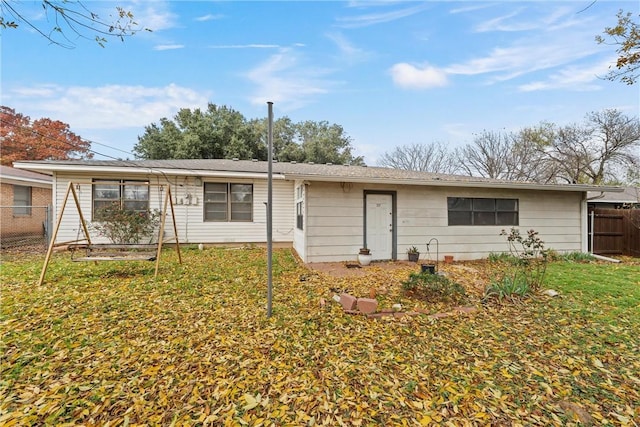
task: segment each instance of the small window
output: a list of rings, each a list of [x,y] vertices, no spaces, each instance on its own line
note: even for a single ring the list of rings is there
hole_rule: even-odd
[[[147,212],[149,209],[149,204],[150,192],[148,182],[140,181],[133,181],[95,180],[93,187],[93,216],[94,220],[100,220],[100,211],[109,206],[116,206],[120,209],[138,212]]]
[[[450,197],[447,199],[448,209],[448,225],[518,225],[519,218],[518,213],[518,199],[512,199],[472,198],[464,198]]]
[[[296,225],[297,229],[302,230],[303,230],[304,221],[303,208],[303,203],[304,202],[300,201],[296,203]]]
[[[205,221],[229,221],[252,222],[253,198],[253,184],[208,183],[204,184],[204,217]]]
[[[32,191],[31,187],[27,186],[14,185],[13,215],[18,216],[30,216],[32,212]]]

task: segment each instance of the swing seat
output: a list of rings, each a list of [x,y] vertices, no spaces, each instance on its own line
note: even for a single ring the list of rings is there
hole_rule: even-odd
[[[97,261],[155,261],[157,256],[157,245],[153,244],[146,245],[136,244],[127,244],[123,245],[113,244],[75,244],[67,246],[72,253],[72,261],[76,262]],[[85,250],[85,256],[77,257],[73,255],[76,250]]]
[[[155,261],[155,268],[154,279],[158,274],[161,251],[164,242],[174,240],[179,264],[182,260],[178,239],[174,208],[171,196],[171,187],[167,185],[159,185],[160,191],[164,190],[164,201],[157,243],[144,245],[91,244],[90,234],[81,209],[79,198],[74,185],[81,186],[69,181],[49,245],[38,283],[38,287],[43,284],[46,273],[61,224],[65,208],[71,194],[72,195],[79,218],[81,228],[84,234],[84,239],[69,242],[68,249],[72,250],[85,249],[85,256],[75,257],[73,251],[71,255],[72,261]],[[174,236],[169,239],[164,239],[165,223],[170,208],[173,225]],[[80,244],[83,240],[87,243]]]

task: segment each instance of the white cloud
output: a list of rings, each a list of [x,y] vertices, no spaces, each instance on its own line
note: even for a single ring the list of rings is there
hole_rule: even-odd
[[[516,22],[506,22],[519,15],[521,10],[514,11],[506,15],[490,19],[490,20],[483,22],[475,27],[475,32],[505,31],[505,32],[530,30],[538,27],[538,24],[534,24],[520,21]]]
[[[74,86],[70,87],[47,85],[10,89],[4,95],[10,105],[18,111],[28,111],[32,117],[47,117],[65,122],[75,129],[116,129],[138,127],[143,127],[164,117],[171,117],[181,108],[206,108],[210,94],[172,84],[162,87],[129,86],[123,85],[109,85],[96,87]]]
[[[524,84],[518,87],[519,91],[527,92],[556,89],[565,89],[577,91],[582,91],[601,90],[603,87],[595,82],[599,81],[599,76],[604,76],[608,71],[608,66],[615,62],[615,58],[597,63],[590,66],[580,65],[573,65],[566,67],[551,75],[547,79]]]
[[[154,50],[160,51],[169,50],[181,49],[185,47],[184,45],[180,44],[163,44],[165,45],[160,45],[154,46]]]
[[[448,12],[451,14],[455,14],[473,12],[484,9],[494,6],[494,5],[487,3],[483,4],[477,3],[470,6],[466,5],[464,7],[460,7],[452,9]]]
[[[275,44],[259,44],[254,44],[232,45],[211,45],[207,48],[214,49],[276,49],[282,46]]]
[[[515,41],[508,47],[494,47],[488,55],[472,59],[462,63],[450,65],[444,69],[448,74],[473,75],[495,73],[490,83],[509,80],[522,75],[536,71],[548,69],[568,64],[587,57],[601,50],[598,46],[589,39],[585,42],[583,35],[578,33],[570,35],[552,34],[548,36],[524,39]]]
[[[225,16],[221,14],[209,14],[195,18],[195,21],[202,22],[223,19]]]
[[[355,16],[337,18],[338,26],[345,28],[356,28],[369,26],[382,23],[389,22],[410,16],[421,12],[431,6],[427,3],[422,3],[416,6],[379,13],[373,13]]]
[[[470,128],[469,124],[465,123],[447,123],[442,126],[444,131],[452,140],[456,140],[461,141],[461,140],[470,139],[473,134],[473,132]]]
[[[130,9],[134,16],[135,21],[143,28],[148,28],[154,32],[156,32],[176,27],[178,20],[178,16],[170,11],[170,2],[160,1],[134,1],[131,7],[123,6],[126,10]]]
[[[445,72],[437,68],[427,65],[419,67],[406,63],[399,63],[392,66],[390,70],[394,83],[399,86],[408,89],[426,89],[436,87],[441,87],[447,85],[447,77]]]
[[[357,47],[347,39],[343,34],[339,33],[331,33],[326,35],[327,37],[335,43],[339,50],[341,55],[341,58],[352,64],[364,61],[372,57],[371,53],[363,49]]]
[[[317,96],[327,93],[336,83],[325,78],[329,71],[301,64],[302,59],[293,49],[285,48],[276,54],[272,55],[265,61],[246,73],[246,77],[257,86],[255,93],[249,99],[254,104],[263,104],[269,101],[279,104],[281,109],[291,111],[308,104]]]

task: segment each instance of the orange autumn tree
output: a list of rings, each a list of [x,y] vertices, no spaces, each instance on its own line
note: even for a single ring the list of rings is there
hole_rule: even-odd
[[[17,113],[14,109],[4,106],[0,106],[0,164],[11,166],[14,161],[29,160],[60,160],[90,158],[94,157],[90,150],[90,143],[83,140],[71,131],[68,124],[47,118],[43,118],[31,121],[30,117]]]

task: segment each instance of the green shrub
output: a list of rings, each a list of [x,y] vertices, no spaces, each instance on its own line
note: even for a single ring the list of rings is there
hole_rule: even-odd
[[[493,281],[485,290],[483,300],[487,301],[492,299],[496,299],[499,301],[506,299],[513,301],[517,298],[521,298],[525,297],[531,293],[531,288],[525,276],[519,275],[514,276],[505,276],[498,280]]]
[[[456,303],[463,302],[466,298],[466,293],[464,287],[458,283],[453,281],[442,275],[424,272],[418,273],[411,273],[407,281],[402,282],[402,286],[405,291],[413,294],[425,299],[440,301],[450,301]]]
[[[160,211],[156,210],[144,212],[138,212],[119,208],[119,204],[115,203],[97,210],[96,217],[101,220],[91,223],[90,229],[95,231],[101,236],[105,237],[115,244],[130,244],[151,243],[154,238],[154,233],[160,222],[161,216]]]
[[[549,249],[547,252],[547,259],[550,263],[551,262],[559,261],[563,259],[561,254],[557,251],[552,249]]]
[[[508,253],[504,252],[499,253],[493,252],[491,252],[487,258],[489,262],[494,263],[510,263],[512,264],[514,263],[519,259]]]
[[[539,237],[539,233],[532,229],[527,231],[526,236],[521,235],[519,230],[512,227],[509,233],[502,229],[501,235],[506,236],[510,254],[515,260],[512,274],[505,275],[505,277],[519,278],[519,280],[525,280],[527,284],[532,291],[536,291],[542,286],[549,257],[549,250],[544,248],[544,241]]]
[[[564,254],[561,257],[562,260],[569,262],[587,263],[596,260],[591,254],[577,251],[576,252],[572,252]]]

